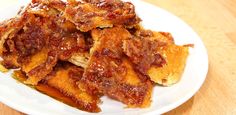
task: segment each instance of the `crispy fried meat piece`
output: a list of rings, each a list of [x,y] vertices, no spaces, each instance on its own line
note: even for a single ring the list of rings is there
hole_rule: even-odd
[[[52,69],[56,64],[58,60],[67,60],[71,58],[74,53],[80,52],[84,52],[85,48],[84,39],[82,34],[78,32],[72,33],[68,33],[58,32],[54,31],[57,33],[50,33],[50,36],[47,43],[46,43],[44,47],[45,47],[50,51],[48,51],[46,60],[38,66],[31,70],[28,74],[29,78],[25,83],[30,84],[36,84],[46,76]],[[43,38],[43,36],[39,36],[42,38]]]
[[[18,61],[19,54],[18,56],[18,50],[16,46],[16,41],[14,40],[18,37],[18,33],[22,33],[24,25],[31,22],[33,17],[33,15],[24,13],[21,17],[17,17],[8,21],[7,25],[4,26],[4,23],[0,28],[1,40],[2,46],[0,46],[1,52],[1,56],[3,59],[3,60],[2,64],[6,67],[10,69],[11,68],[18,68],[20,65]],[[26,54],[26,51],[22,51],[28,48],[27,47],[23,47],[19,49]],[[34,49],[33,49],[30,51],[28,51],[28,53],[31,52],[32,50],[36,50]],[[23,42],[28,42],[30,40],[27,40]],[[10,33],[8,32],[11,31]],[[17,44],[20,45],[22,44]],[[36,43],[35,41],[34,43]],[[30,49],[29,47],[28,49]]]
[[[174,44],[174,42],[173,38],[170,33],[160,32],[153,32],[149,30],[139,30],[135,32],[134,37],[133,39],[125,40],[123,43],[123,48],[124,52],[129,58],[129,60],[135,64],[135,68],[140,72],[145,75],[148,75],[152,81],[161,85],[168,86],[178,82],[184,70],[185,65],[188,54],[188,46],[179,46]]]
[[[75,53],[67,60],[72,63],[73,63],[73,64],[83,68],[86,68],[88,64],[89,57],[89,53],[85,52],[86,53]]]
[[[53,21],[53,23],[54,23],[62,29],[64,29],[64,31],[74,32],[77,31],[76,26],[74,24],[67,20],[63,17],[63,13],[65,9],[66,5],[67,4],[60,0],[33,0],[31,4],[28,7],[26,11],[31,14],[37,15],[41,17],[46,17],[52,19],[49,21]]]
[[[101,30],[97,29],[92,31],[92,36],[95,42],[91,50],[91,56],[89,59],[88,65],[86,69],[83,77],[81,81],[80,87],[83,87],[90,91],[90,93],[94,94],[98,94],[100,93],[122,102],[130,107],[148,107],[150,104],[150,100],[152,92],[152,88],[153,86],[151,82],[148,77],[138,73],[133,68],[132,64],[127,60],[122,51],[122,41],[130,38],[131,36],[129,32],[125,28],[121,27],[114,27],[107,29]]]
[[[189,47],[187,46],[180,46],[172,44],[161,48],[161,51],[160,49],[158,50],[161,55],[163,55],[163,56],[167,63],[165,64],[161,67],[153,66],[148,70],[147,74],[150,76],[151,80],[159,84],[164,86],[168,86],[172,85],[176,83],[180,80],[184,70],[187,59],[189,52]]]
[[[4,47],[4,43],[5,44],[7,39],[13,39],[11,38],[15,37],[16,33],[17,33],[23,28],[24,24],[28,22],[29,19],[30,21],[31,16],[27,14],[23,14],[22,16],[18,16],[14,18],[4,21],[0,23],[0,55],[2,56],[4,52],[8,52],[5,50],[8,50]],[[9,42],[8,44],[10,45]],[[11,48],[10,46],[9,48]]]
[[[71,64],[67,62],[58,62],[57,66],[54,69],[50,74],[49,73],[44,81],[44,82],[50,86],[55,88],[62,92],[63,94],[68,96],[72,98],[76,103],[80,105],[79,108],[80,109],[85,111],[94,112],[99,112],[100,110],[99,106],[98,108],[98,103],[100,102],[99,97],[95,95],[91,95],[84,91],[79,88],[77,83],[81,80],[83,73],[83,69],[77,66]]]
[[[69,20],[75,24],[80,31],[86,32],[95,28],[98,27],[102,28],[107,27],[111,27],[115,25],[122,25],[126,27],[132,27],[140,22],[140,19],[136,16],[135,11],[134,5],[128,2],[123,2],[119,0],[101,0],[97,1],[91,0],[93,1],[88,0],[84,2],[76,2],[72,0],[74,2],[69,2],[69,3],[66,7],[65,12],[65,16],[67,20]]]
[[[9,68],[13,68],[22,67],[21,69],[27,74],[28,78],[25,82],[27,84],[35,85],[41,80],[49,73],[51,72],[53,68],[56,64],[58,60],[68,60],[76,53],[83,53],[86,51],[86,47],[85,43],[84,36],[81,32],[77,31],[73,23],[62,21],[65,19],[60,16],[60,11],[48,6],[43,7],[44,3],[35,3],[29,5],[22,14],[21,18],[22,22],[20,24],[16,21],[12,22],[12,25],[19,25],[19,30],[11,37],[7,37],[0,40],[4,40],[3,47],[3,52],[2,56],[4,60],[2,63],[5,67]],[[1,34],[4,34],[8,33],[3,27]]]
[[[62,12],[65,10],[66,4],[66,3],[60,0],[32,0],[32,2],[31,3],[34,9],[38,7],[36,7],[34,6],[38,6],[39,9],[44,10],[48,10],[48,7],[54,8]]]
[[[164,58],[157,52],[157,48],[161,46],[159,45],[163,45],[161,44],[160,44],[156,41],[152,41],[147,38],[138,38],[134,37],[134,38],[127,40],[126,39],[123,43],[123,48],[124,52],[129,58],[129,60],[135,64],[135,69],[142,73],[143,75],[147,75],[147,71],[151,66],[152,65],[156,65],[160,67],[164,64],[166,63]]]

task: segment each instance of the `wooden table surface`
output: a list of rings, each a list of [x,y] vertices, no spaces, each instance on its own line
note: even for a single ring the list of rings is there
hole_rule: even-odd
[[[185,103],[170,112],[166,113],[166,115],[178,115],[182,114],[187,115],[189,114],[194,115],[209,115],[207,114],[220,115],[225,114],[229,115],[236,114],[236,6],[236,0],[143,0],[165,9],[170,12],[176,15],[182,19],[192,27],[201,37],[204,43],[207,48],[209,57],[209,71],[205,82],[199,91],[189,100]],[[16,111],[10,108],[5,105],[0,103],[0,115],[22,115],[22,113]],[[18,1],[16,0],[0,0],[0,8],[12,5]]]

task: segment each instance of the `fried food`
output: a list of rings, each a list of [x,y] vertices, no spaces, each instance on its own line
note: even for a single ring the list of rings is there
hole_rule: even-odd
[[[65,14],[64,14],[66,19],[69,20],[75,24],[77,28],[78,29],[83,32],[86,32],[97,27],[103,28],[108,27],[112,27],[115,25],[122,25],[126,27],[132,27],[140,22],[140,19],[136,16],[135,11],[134,5],[128,2],[123,2],[120,0],[109,0],[105,1],[99,0],[83,0],[86,2],[76,2],[75,0],[71,0],[68,5],[67,5],[65,10]]]
[[[185,66],[188,54],[189,54],[189,47],[187,46],[178,46],[173,44],[164,47],[163,46],[161,50],[159,50],[159,53],[163,56],[166,61],[166,64],[161,67],[156,67],[154,66],[149,69],[147,73],[150,77],[153,82],[154,80],[154,82],[164,86],[170,86],[178,82],[180,79],[184,71]]]
[[[100,109],[97,104],[100,102],[98,96],[89,94],[85,91],[82,90],[77,86],[78,80],[79,82],[82,77],[83,73],[83,69],[77,66],[70,64],[71,63],[61,62],[63,63],[58,63],[56,67],[54,69],[47,77],[44,82],[50,86],[55,88],[62,92],[63,94],[68,96],[72,98],[76,103],[80,105],[80,109],[83,110],[93,112],[99,112],[100,110]]]
[[[5,49],[2,56],[4,60],[2,63],[8,68],[15,68],[22,67],[22,71],[26,72],[27,76],[29,76],[27,81],[24,82],[27,84],[36,85],[40,81],[49,73],[51,72],[53,68],[56,64],[58,60],[67,60],[75,53],[84,52],[85,46],[84,40],[84,36],[80,32],[76,32],[75,26],[69,22],[64,24],[64,23],[60,21],[64,19],[59,15],[61,12],[49,6],[44,7],[42,3],[35,3],[29,5],[23,13],[21,18],[22,20],[21,27],[18,32],[14,34],[14,37],[9,37],[4,44],[3,48]],[[12,22],[11,23],[19,24],[16,21]],[[0,40],[6,40],[4,38]],[[6,35],[2,36],[5,37]]]
[[[5,43],[7,39],[9,39],[13,38],[18,31],[22,28],[24,23],[27,23],[23,21],[25,17],[16,17],[2,22],[0,24],[0,55],[2,56],[4,51],[7,50],[4,47],[4,43]]]
[[[89,95],[86,91],[82,91],[78,86],[77,88],[77,83],[81,78],[83,73],[83,69],[77,66],[71,64],[67,62],[59,62],[50,74],[48,74],[46,78],[43,81],[36,85],[31,87],[41,92],[60,101],[69,105],[85,111],[92,112],[99,112],[101,108],[97,107],[100,102],[100,100],[97,96],[93,95]],[[28,79],[27,78],[26,74],[23,72],[19,70],[15,71],[14,72],[14,79],[16,79],[21,82],[23,82]]]
[[[90,54],[86,52],[84,53],[75,53],[67,60],[72,63],[73,63],[73,64],[83,68],[86,68],[88,64],[89,55]]]
[[[123,56],[122,47],[122,41],[130,38],[131,34],[123,27],[115,27],[102,30],[97,29],[92,31],[92,36],[95,42],[91,50],[91,56],[89,59],[88,65],[85,70],[84,75],[81,81],[82,81],[84,86],[80,87],[86,87],[92,93],[90,94],[95,94],[99,93],[104,94],[112,98],[122,102],[128,105],[128,107],[148,107],[150,104],[150,99],[152,91],[153,86],[151,82],[147,77],[140,74],[134,70],[131,63]]]
[[[173,38],[170,33],[158,32],[153,32],[149,30],[138,30],[135,34],[134,39],[125,40],[123,43],[123,47],[124,53],[128,56],[130,61],[131,61],[135,64],[135,68],[145,75],[148,75],[152,81],[161,85],[165,86],[169,86],[178,82],[179,81],[184,70],[184,69],[188,54],[188,46],[179,46],[174,44]]]
[[[101,96],[105,96],[121,102],[131,108],[145,108],[150,106],[153,89],[155,83],[165,86],[169,86],[179,81],[184,70],[185,64],[187,59],[189,46],[187,45],[180,46],[176,45],[171,34],[166,32],[156,32],[142,28],[138,23],[142,20],[136,15],[134,5],[129,2],[124,2],[120,0],[69,0],[66,2],[59,0],[33,0],[30,4],[20,11],[17,16],[13,18],[0,23],[0,55],[3,60],[1,61],[0,70],[5,72],[9,69],[20,69],[14,74],[19,81],[31,86],[40,91],[52,97],[84,111],[93,112],[100,112],[101,110],[98,106]]]
[[[148,74],[146,74],[148,70],[152,65],[161,66],[164,64],[165,64],[165,60],[162,57],[157,51],[157,48],[164,44],[157,42],[159,41],[153,41],[148,38],[149,37],[140,38],[134,37],[134,38],[126,40],[123,43],[123,47],[124,53],[128,56],[130,61],[135,64],[135,69],[142,73],[142,74],[146,75]]]
[[[175,44],[173,38],[171,34],[166,32],[161,32],[159,33],[155,32],[153,38],[162,42],[166,44],[162,46],[157,49],[158,53],[163,57],[166,62],[167,63],[161,66],[163,67],[153,66],[149,69],[147,73],[150,77],[150,79],[156,83],[157,83],[164,86],[170,86],[176,83],[180,80],[184,70],[188,55],[189,55],[189,46],[187,45],[180,46]]]

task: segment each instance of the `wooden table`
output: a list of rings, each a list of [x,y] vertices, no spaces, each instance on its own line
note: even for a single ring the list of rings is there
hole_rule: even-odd
[[[165,114],[167,115],[180,114],[192,114],[199,115],[218,114],[220,115],[225,114],[229,115],[236,114],[236,7],[235,9],[236,4],[235,0],[144,0],[150,3],[165,9],[181,18],[193,28],[201,37],[207,48],[209,57],[209,71],[205,82],[201,88],[196,94],[196,95],[189,100],[185,103],[177,108]],[[8,107],[3,104],[0,104],[0,115],[22,115],[22,113],[16,111]],[[18,0],[0,0],[0,7],[9,5],[14,3]]]

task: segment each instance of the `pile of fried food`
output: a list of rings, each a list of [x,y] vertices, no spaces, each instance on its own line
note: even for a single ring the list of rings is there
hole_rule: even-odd
[[[118,0],[83,0],[81,1],[69,0],[65,2],[58,0],[33,0],[30,4],[20,11],[17,16],[13,18],[0,23],[0,55],[3,59],[1,63],[1,70],[8,69],[19,69],[27,78],[23,83],[28,85],[35,86],[43,84],[58,90],[64,95],[70,98],[79,105],[79,109],[90,112],[97,112],[101,111],[98,105],[101,102],[100,97],[104,95],[121,102],[132,108],[144,108],[150,106],[153,89],[154,85],[157,84],[165,86],[169,86],[179,81],[180,77],[183,72],[188,54],[189,45],[179,46],[175,44],[173,38],[170,33],[164,32],[157,32],[143,29],[140,25],[141,19],[136,15],[134,5],[129,2],[125,2]]]

